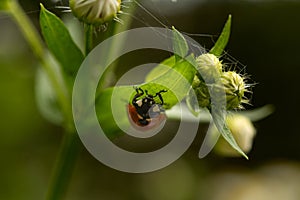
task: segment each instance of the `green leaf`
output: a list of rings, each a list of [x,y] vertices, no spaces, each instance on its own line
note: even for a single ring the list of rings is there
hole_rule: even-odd
[[[161,65],[163,64],[158,65],[157,73],[162,75],[155,77],[154,73],[152,73],[151,77],[147,77],[147,82],[139,87],[145,90],[148,90],[149,94],[154,94],[161,90],[166,90],[169,92],[163,93],[163,98],[166,103],[165,107],[167,110],[179,102],[185,97],[188,92],[190,88],[196,72],[194,56],[190,55],[185,59],[183,59],[178,62],[172,67],[165,65]],[[170,60],[166,60],[163,62],[167,63],[172,64],[174,58],[171,57]]]
[[[168,72],[170,68],[174,67],[176,63],[176,61],[175,56],[172,56],[166,59],[157,66],[147,74],[145,81],[145,82],[149,82]]]
[[[214,113],[212,113],[212,117],[216,126],[218,130],[226,141],[230,144],[232,148],[233,148],[247,159],[248,159],[247,155],[244,153],[237,143],[232,134],[226,123],[226,118],[227,114],[226,111],[220,109],[216,109]]]
[[[84,57],[81,51],[78,47],[74,42],[69,32],[62,21],[56,16],[52,13],[45,9],[41,3],[40,24],[43,36],[46,42],[49,49],[60,63],[64,71],[65,72],[73,77],[77,72],[77,71],[81,64],[84,59]]]
[[[176,59],[176,61],[178,61],[185,57],[187,55],[188,51],[189,50],[188,45],[185,39],[182,34],[173,27],[172,26],[173,32],[173,49]]]
[[[217,41],[213,47],[210,51],[209,53],[214,54],[216,56],[220,56],[223,52],[229,40],[231,27],[231,16],[230,14],[225,25],[220,36],[219,37]]]
[[[133,86],[121,86],[119,87],[115,87],[106,89],[101,91],[96,99],[95,104],[97,116],[101,127],[106,135],[110,138],[114,138],[118,136],[122,132],[119,126],[126,128],[130,127],[130,123],[128,117],[126,106],[128,105],[130,96],[135,93]],[[117,110],[117,115],[114,117],[112,109]]]

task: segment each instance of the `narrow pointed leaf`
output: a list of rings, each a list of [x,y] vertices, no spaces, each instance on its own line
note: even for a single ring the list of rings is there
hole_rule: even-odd
[[[172,68],[173,67],[175,66],[176,62],[175,56],[172,56],[166,59],[157,66],[147,74],[145,81],[145,82],[149,82],[168,72],[169,68],[168,67]]]
[[[219,37],[217,41],[213,47],[210,51],[210,53],[215,55],[216,56],[220,56],[223,52],[229,40],[231,28],[231,16],[230,14],[225,25],[220,36]]]

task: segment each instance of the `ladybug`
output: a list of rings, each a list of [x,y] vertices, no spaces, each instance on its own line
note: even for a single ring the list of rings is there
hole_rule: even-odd
[[[156,121],[154,122],[160,121],[165,118],[163,104],[164,106],[164,101],[161,93],[167,92],[167,90],[162,90],[158,92],[154,95],[148,94],[148,91],[140,88],[135,88],[136,92],[136,93],[132,101],[128,106],[128,112],[130,116],[131,120],[131,122],[133,122],[139,126],[143,127],[149,125],[151,122]],[[158,103],[154,100],[155,96],[159,98],[160,102]],[[142,97],[145,93],[147,95],[143,97]]]

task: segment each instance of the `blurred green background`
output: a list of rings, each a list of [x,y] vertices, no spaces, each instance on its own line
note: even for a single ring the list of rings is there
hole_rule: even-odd
[[[227,48],[228,53],[247,66],[246,70],[254,82],[258,83],[254,88],[251,109],[272,103],[276,109],[271,116],[254,124],[257,129],[257,135],[248,161],[242,158],[224,158],[211,153],[201,161],[197,156],[201,143],[202,135],[198,136],[193,144],[182,158],[163,170],[147,174],[128,174],[111,169],[101,164],[84,149],[81,153],[76,165],[66,199],[74,200],[91,199],[173,199],[220,199],[224,200],[257,199],[265,200],[272,199],[299,200],[300,176],[299,162],[300,158],[299,109],[298,103],[300,102],[298,84],[300,68],[298,57],[300,42],[300,1],[218,1],[180,0],[174,1],[147,1],[143,5],[168,26],[174,25],[178,30],[189,33],[205,33],[218,36],[229,13],[233,15],[231,39]],[[4,14],[0,14],[0,89],[1,93],[0,104],[0,154],[2,158],[0,166],[0,199],[10,200],[25,199],[31,200],[44,198],[62,137],[62,129],[46,121],[38,111],[34,91],[35,74],[38,64],[15,24]],[[39,0],[22,0],[21,4],[38,28],[38,18]],[[139,7],[134,16],[140,20],[134,20],[133,27],[145,25],[160,26],[157,22]],[[213,43],[211,38],[201,37],[193,37],[207,48],[211,47]],[[54,8],[54,3],[47,1],[42,1],[50,10]],[[199,132],[206,130],[208,124],[201,124]]]

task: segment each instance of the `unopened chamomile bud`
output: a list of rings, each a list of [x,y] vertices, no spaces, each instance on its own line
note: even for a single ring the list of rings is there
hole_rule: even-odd
[[[109,21],[116,17],[117,14],[120,10],[121,4],[121,0],[70,0],[69,3],[73,14],[81,21],[87,24],[99,25]]]
[[[245,117],[245,116],[237,114],[231,114],[233,115],[228,115],[226,120],[227,124],[227,125],[236,141],[239,146],[245,153],[249,153],[252,148],[253,140],[256,134],[256,130],[253,125],[249,118]],[[219,154],[225,156],[241,156],[237,151],[233,149],[223,137],[220,137],[215,147],[214,146],[214,151]],[[215,135],[219,132],[218,131],[216,127],[214,127],[212,134]]]
[[[201,73],[201,77],[203,78],[206,83],[212,83],[219,78],[222,72],[222,64],[218,58],[214,55],[209,53],[205,54],[203,54],[198,57],[197,56],[196,62],[197,60],[197,70]]]
[[[225,90],[226,96],[226,101],[227,105],[226,106],[227,110],[229,110],[242,107],[241,106],[241,103],[245,103],[247,102],[244,98],[243,100],[244,94],[247,90],[246,89],[245,83],[243,77],[242,77],[237,73],[233,71],[229,71],[227,72],[222,73],[221,78]]]

